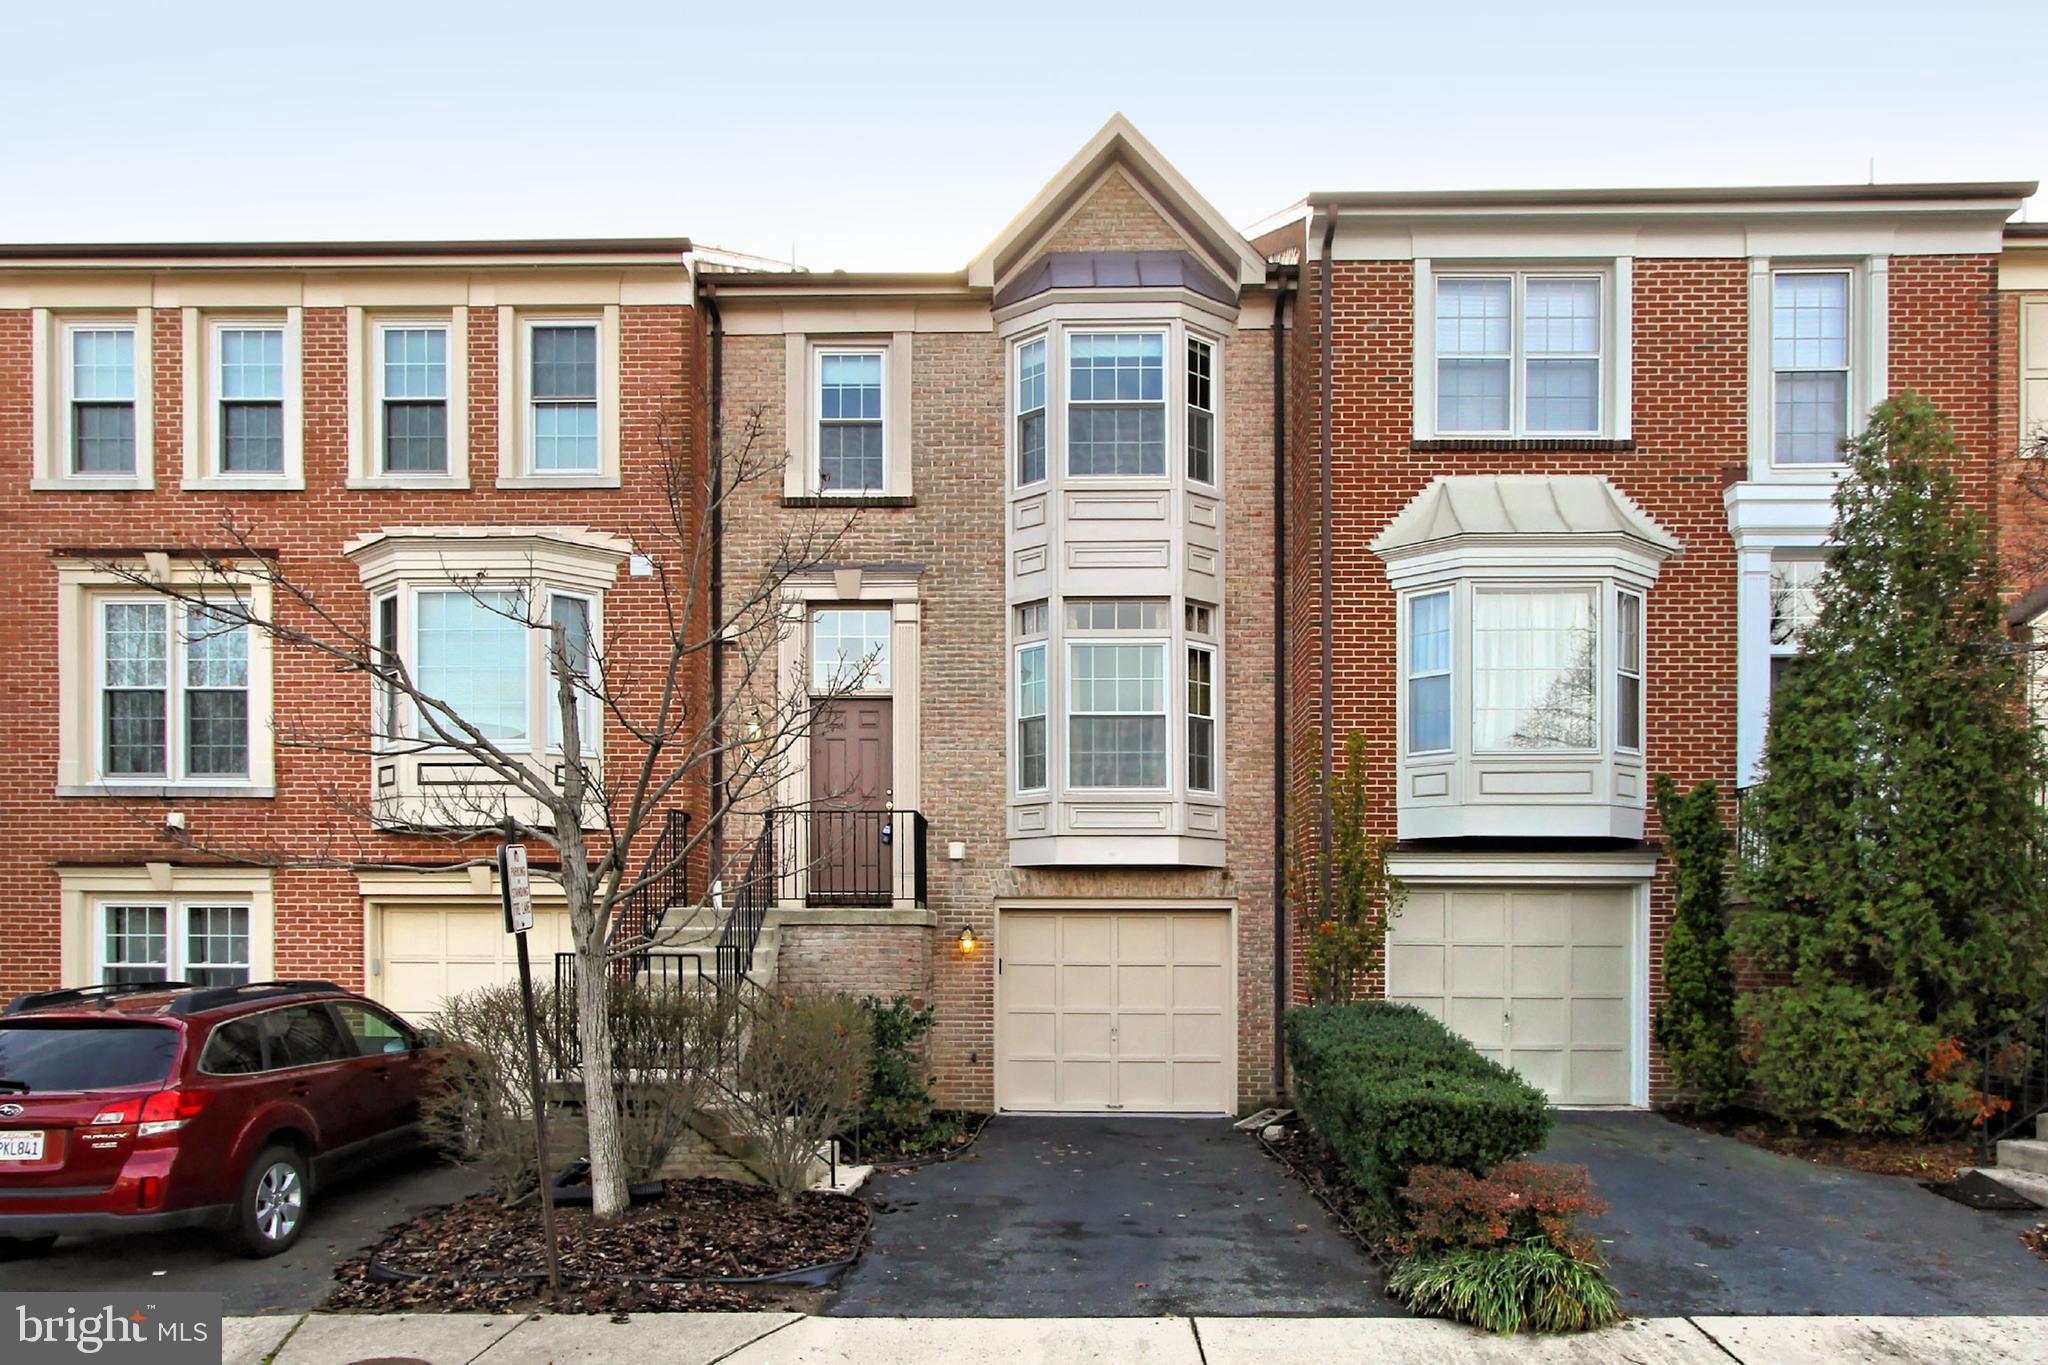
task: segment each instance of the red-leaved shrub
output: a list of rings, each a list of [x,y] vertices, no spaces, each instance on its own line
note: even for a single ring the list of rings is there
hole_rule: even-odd
[[[1586,1168],[1513,1160],[1497,1166],[1481,1177],[1453,1168],[1430,1166],[1416,1167],[1400,1194],[1409,1218],[1409,1232],[1395,1246],[1404,1255],[1458,1248],[1485,1248],[1540,1239],[1579,1260],[1597,1261],[1591,1238],[1576,1229],[1575,1219],[1603,1214],[1607,1206],[1594,1195]]]

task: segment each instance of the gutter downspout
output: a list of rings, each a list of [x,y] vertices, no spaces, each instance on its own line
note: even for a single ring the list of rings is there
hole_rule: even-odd
[[[1318,335],[1320,350],[1319,435],[1319,501],[1318,514],[1320,590],[1320,837],[1320,898],[1326,910],[1332,897],[1332,872],[1329,855],[1333,842],[1333,813],[1331,795],[1334,761],[1333,648],[1333,535],[1331,522],[1333,495],[1333,297],[1332,264],[1336,213],[1334,205],[1328,205],[1320,255]]]
[[[709,597],[713,637],[710,643],[710,671],[711,715],[715,718],[710,772],[711,800],[711,848],[709,865],[718,875],[706,878],[707,888],[714,879],[722,880],[725,800],[722,720],[723,682],[723,546],[722,489],[722,314],[717,304],[714,284],[706,279],[702,294],[711,325],[709,452],[712,463],[710,489],[711,580]]]
[[[1273,981],[1274,1003],[1273,1038],[1274,1095],[1277,1100],[1286,1092],[1286,1056],[1281,1021],[1288,1004],[1287,821],[1288,766],[1286,591],[1287,428],[1290,415],[1286,373],[1286,306],[1290,290],[1284,269],[1277,275],[1272,330],[1273,362],[1273,604],[1274,792]]]

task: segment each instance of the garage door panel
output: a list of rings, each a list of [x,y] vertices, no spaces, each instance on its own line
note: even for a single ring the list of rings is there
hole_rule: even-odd
[[[1116,916],[1116,958],[1123,963],[1141,962],[1165,964],[1170,956],[1170,927],[1164,916]]]
[[[376,970],[372,976],[374,997],[411,1019],[424,1020],[439,1010],[449,996],[516,981],[516,939],[504,932],[502,912],[494,902],[481,906],[385,906],[375,911]],[[527,942],[537,975],[544,981],[552,979],[554,953],[567,949],[571,940],[566,913],[557,910],[538,912]]]
[[[1228,914],[1216,912],[1005,911],[999,918],[1003,1018],[998,1027],[1000,1101],[1005,1108],[1223,1113],[1233,1107],[1229,1078],[1233,1031]]]
[[[1117,987],[1116,1004],[1120,1010],[1139,1009],[1167,1009],[1171,1004],[1173,983],[1169,968],[1163,965],[1146,965],[1142,966],[1120,965],[1117,969]]]
[[[1060,1006],[1064,1009],[1110,1009],[1114,1002],[1114,970],[1107,964],[1090,964],[1076,965],[1069,963],[1060,967]]]
[[[382,937],[385,954],[389,957],[403,960],[409,958],[441,958],[446,953],[445,916],[438,913],[385,911],[382,916]]]
[[[1449,935],[1459,941],[1500,941],[1506,934],[1506,896],[1496,893],[1455,893],[1452,898],[1449,917]]]
[[[1415,891],[1391,930],[1387,952],[1387,995],[1440,1019],[1484,1054],[1513,1067],[1560,1103],[1629,1103],[1632,1096],[1639,1003],[1635,963],[1636,888],[1462,888]]]
[[[1459,943],[1449,949],[1449,989],[1452,993],[1465,995],[1480,994],[1503,996],[1506,991],[1507,954],[1505,948],[1491,945],[1481,946]]]

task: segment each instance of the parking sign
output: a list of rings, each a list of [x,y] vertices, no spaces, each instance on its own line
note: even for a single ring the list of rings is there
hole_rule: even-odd
[[[516,935],[525,933],[532,928],[534,921],[526,847],[522,844],[508,843],[501,846],[499,852],[499,869],[507,933]]]

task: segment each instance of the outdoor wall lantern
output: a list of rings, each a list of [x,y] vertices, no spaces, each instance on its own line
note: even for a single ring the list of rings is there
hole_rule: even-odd
[[[960,951],[964,954],[970,954],[975,951],[979,941],[977,936],[971,926],[963,926],[959,932],[956,941]]]

